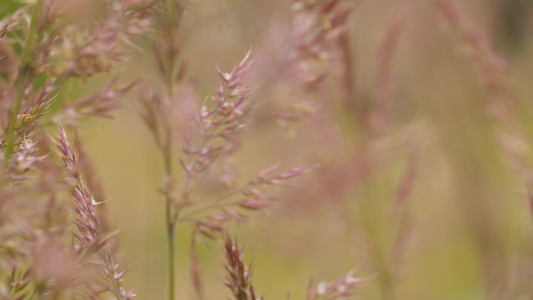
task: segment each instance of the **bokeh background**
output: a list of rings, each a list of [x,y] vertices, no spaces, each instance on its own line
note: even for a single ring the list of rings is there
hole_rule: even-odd
[[[293,100],[290,93],[268,90],[258,96],[260,105],[250,119],[241,150],[234,157],[241,180],[252,178],[257,171],[278,161],[283,170],[300,165],[319,163],[318,169],[298,179],[296,188],[278,191],[283,198],[265,213],[254,213],[248,223],[232,227],[231,231],[245,247],[246,261],[253,263],[255,289],[267,299],[285,299],[288,292],[293,299],[304,299],[309,279],[336,279],[351,269],[356,269],[356,276],[367,279],[358,290],[356,299],[381,299],[379,272],[393,264],[400,270],[393,284],[397,299],[486,299],[488,284],[506,284],[530,297],[533,268],[533,227],[526,189],[506,165],[504,154],[494,139],[496,124],[488,112],[485,92],[469,62],[462,57],[435,8],[429,1],[411,0],[362,1],[351,17],[349,27],[357,84],[371,97],[375,91],[379,44],[394,19],[401,19],[402,25],[392,63],[393,125],[379,151],[391,154],[384,166],[370,176],[360,179],[357,170],[365,167],[365,157],[359,158],[352,149],[365,134],[350,127],[342,108],[337,74],[333,74],[312,97],[322,119],[287,123],[272,117],[272,112]],[[120,229],[118,240],[120,257],[130,267],[124,285],[136,286],[140,299],[165,299],[167,288],[164,198],[156,191],[163,179],[163,163],[150,135],[139,117],[139,103],[134,93],[122,99],[123,108],[115,113],[113,120],[92,119],[83,124],[81,134],[106,196],[111,200],[106,207],[112,228]],[[290,1],[194,0],[188,4],[181,29],[183,33],[183,59],[188,61],[188,75],[196,81],[196,96],[201,99],[214,94],[218,85],[217,67],[229,71],[251,47],[253,53],[260,53],[272,43],[272,28],[280,28],[280,36],[291,16]],[[528,133],[533,137],[533,33],[533,2],[526,0],[470,0],[457,1],[471,27],[486,35],[507,59],[516,96],[517,118]],[[401,259],[375,263],[377,257],[392,257],[389,240],[399,225],[394,221],[394,192],[408,164],[405,153],[393,142],[413,131],[420,132],[416,143],[416,175],[406,208],[410,220],[405,253]],[[66,92],[73,97],[88,94],[118,75],[121,82],[142,77],[145,85],[156,87],[158,80],[150,50],[141,39],[129,60],[107,77],[91,78],[82,83],[70,86]],[[205,242],[198,247],[207,299],[226,299],[230,292],[223,286],[223,249],[217,242]],[[177,228],[177,299],[190,299],[193,294],[189,277],[191,228],[187,223]],[[65,1],[75,17],[89,16],[99,8],[85,1]],[[21,5],[17,1],[1,0],[0,15],[8,14]]]

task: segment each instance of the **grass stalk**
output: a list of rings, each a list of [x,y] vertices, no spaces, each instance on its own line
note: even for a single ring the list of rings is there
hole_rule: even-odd
[[[171,0],[167,5],[170,15],[170,21],[169,28],[166,29],[167,33],[167,37],[169,45],[168,58],[169,65],[166,74],[166,81],[169,98],[172,98],[175,90],[175,66],[177,58],[177,54],[174,50],[175,36],[179,23],[182,10],[182,1]],[[168,188],[165,195],[166,207],[166,219],[167,231],[168,247],[169,267],[168,271],[169,281],[169,300],[175,300],[175,274],[176,270],[175,263],[175,227],[179,214],[179,209],[173,212],[174,200]],[[172,150],[172,128],[167,123],[166,132],[166,143],[164,151],[164,162],[166,178],[172,178],[173,155]]]
[[[175,221],[172,215],[172,208],[173,200],[169,190],[167,191],[165,196],[166,206],[166,218],[167,230],[168,246],[169,268],[168,270],[169,274],[169,300],[175,300],[175,232]],[[168,139],[167,143],[166,152],[164,156],[165,173],[168,179],[172,174],[172,153],[171,148],[170,133]]]

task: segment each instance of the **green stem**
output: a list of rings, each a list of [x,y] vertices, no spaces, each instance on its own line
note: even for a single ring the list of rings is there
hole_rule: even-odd
[[[167,228],[168,250],[169,267],[168,271],[169,283],[169,300],[175,300],[175,222],[172,209],[173,207],[173,200],[169,190],[167,190],[165,195],[166,201],[166,224]],[[174,69],[175,59],[173,50],[174,32],[175,28],[174,27],[174,0],[172,0],[169,8],[170,12],[170,20],[169,27],[165,28],[167,35],[168,43],[168,62],[169,64],[166,76],[168,93],[169,99],[172,99],[174,91]],[[164,157],[165,173],[168,179],[170,179],[172,172],[172,133],[170,124],[166,124],[166,143]]]
[[[175,280],[175,266],[174,268],[175,260],[175,252],[174,243],[175,245],[174,236],[174,230],[175,228],[173,222],[172,224],[168,224],[167,230],[169,243],[168,245],[169,259],[169,294],[169,300],[174,300],[175,294],[175,288],[174,284]],[[167,204],[167,212],[169,212],[168,205],[168,201]]]
[[[174,300],[175,294],[175,233],[174,235],[175,227],[175,221],[172,215],[172,208],[173,200],[169,190],[167,191],[165,196],[166,200],[166,217],[167,231],[168,245],[169,267],[169,300]],[[170,143],[171,143],[170,138],[170,133],[168,137],[166,151],[164,158],[165,170],[166,176],[169,177],[172,175],[172,153]]]
[[[167,28],[163,27],[166,32],[168,44],[167,55],[169,66],[165,73],[168,93],[169,99],[172,99],[175,89],[175,67],[177,55],[174,48],[174,44],[176,37],[176,32],[182,11],[182,2],[175,0],[167,0],[166,6],[170,14],[170,21]],[[168,189],[165,195],[166,203],[166,218],[168,245],[169,267],[169,300],[175,300],[175,225],[179,215],[180,209],[173,207],[174,201],[170,191]],[[172,155],[172,130],[170,124],[165,124],[169,127],[166,128],[166,145],[164,151],[164,155],[165,175],[170,179],[172,175],[172,168],[173,164]]]

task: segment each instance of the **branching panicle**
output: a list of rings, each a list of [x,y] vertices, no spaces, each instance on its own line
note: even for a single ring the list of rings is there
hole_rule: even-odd
[[[75,247],[76,250],[83,259],[91,259],[95,257],[99,260],[95,265],[103,280],[102,285],[106,290],[111,292],[120,299],[130,299],[134,296],[133,292],[136,288],[126,293],[121,286],[120,281],[125,274],[127,270],[119,270],[118,265],[114,261],[108,245],[109,240],[114,236],[114,232],[108,233],[102,232],[96,212],[95,208],[105,202],[96,200],[86,186],[81,176],[79,168],[81,163],[69,143],[64,129],[60,126],[57,146],[62,158],[63,165],[66,169],[69,175],[68,181],[72,188],[72,199],[77,213],[77,217],[75,223],[78,229],[79,233],[75,235],[79,242]],[[91,293],[92,287],[86,292]],[[102,292],[102,287],[98,292]]]

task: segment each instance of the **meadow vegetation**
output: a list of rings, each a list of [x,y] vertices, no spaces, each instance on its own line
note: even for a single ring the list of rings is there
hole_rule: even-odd
[[[533,105],[529,104],[533,38],[525,33],[532,24],[533,6],[526,1],[376,0],[259,0],[255,1],[185,0],[4,0],[0,5],[0,299],[234,299],[239,300],[284,299],[330,300],[341,299],[528,299],[533,298],[533,172],[531,140]]]

